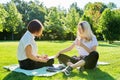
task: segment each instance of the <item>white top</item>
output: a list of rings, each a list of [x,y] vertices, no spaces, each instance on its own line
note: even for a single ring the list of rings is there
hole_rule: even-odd
[[[94,36],[91,41],[88,42],[83,39],[83,40],[80,41],[84,44],[84,45],[90,49],[94,46],[97,46],[98,44],[96,37]],[[78,54],[81,56],[86,56],[90,54],[84,49],[84,48],[80,46],[76,46],[77,50],[78,50]],[[77,39],[74,41],[75,44]]]
[[[27,58],[25,50],[26,46],[31,45],[32,49],[32,54],[36,56],[37,54],[37,48],[34,38],[35,38],[34,35],[33,35],[28,31],[26,31],[26,32],[21,39],[18,46],[18,50],[17,54],[18,60],[23,60],[27,59]]]

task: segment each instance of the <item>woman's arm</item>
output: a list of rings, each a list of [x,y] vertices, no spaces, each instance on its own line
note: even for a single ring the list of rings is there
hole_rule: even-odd
[[[74,42],[72,45],[67,48],[64,49],[59,52],[56,56],[57,58],[59,55],[60,54],[70,51],[74,48],[75,44]]]
[[[64,53],[70,51],[74,48],[75,44],[73,42],[73,44],[69,46],[70,47],[63,49],[65,50],[63,50],[58,53]]]
[[[32,60],[40,62],[47,62],[49,60],[42,58],[39,57],[38,59],[38,57],[33,55],[32,53],[32,49],[31,45],[27,45],[29,46],[26,46],[25,50],[26,54],[27,57]]]
[[[84,48],[88,53],[91,53],[92,51],[96,51],[97,46],[94,46],[90,49],[82,43],[80,43],[80,46]]]
[[[94,46],[90,49],[86,46],[79,40],[77,38],[76,45],[83,47],[88,53],[91,53],[92,51],[96,51],[97,46]]]

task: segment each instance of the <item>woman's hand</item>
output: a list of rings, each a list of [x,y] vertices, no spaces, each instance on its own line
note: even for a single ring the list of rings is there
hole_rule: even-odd
[[[43,55],[41,56],[37,56],[37,58],[38,58],[40,62],[46,62],[50,59],[48,59],[48,55]]]
[[[77,39],[76,41],[76,45],[79,46],[81,46],[83,48],[89,53],[93,51],[93,49],[90,49],[81,42],[82,41]],[[94,49],[95,49],[95,48],[94,47]]]
[[[77,39],[75,44],[78,46],[80,46],[80,41],[81,40]]]
[[[80,39],[77,39],[75,44],[78,46],[82,46],[83,44]]]
[[[73,42],[73,44],[69,46],[69,47],[62,50],[58,53],[56,54],[55,58],[59,58],[57,57],[61,54],[65,54],[63,53],[70,51],[74,48],[75,44]]]
[[[48,55],[42,55],[41,57],[44,59],[48,59]]]
[[[37,58],[44,58],[48,59],[48,55],[40,55],[42,56],[37,56]]]
[[[40,57],[38,58],[40,62],[42,62],[46,63],[49,59]]]

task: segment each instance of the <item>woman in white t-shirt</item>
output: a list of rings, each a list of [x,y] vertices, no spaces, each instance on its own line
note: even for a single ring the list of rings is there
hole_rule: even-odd
[[[97,40],[91,29],[90,25],[87,21],[83,21],[79,23],[77,29],[77,36],[75,40],[72,44],[72,45],[65,49],[59,52],[56,56],[58,58],[59,62],[65,64],[67,66],[64,70],[64,72],[66,75],[70,75],[71,72],[74,68],[79,67],[84,67],[86,69],[91,69],[95,68],[99,57],[98,51],[97,53],[96,49],[98,45]],[[76,56],[70,57],[64,54],[63,53],[67,52],[73,49],[75,47],[76,47],[78,51],[79,56],[77,58]]]
[[[30,21],[27,27],[28,29],[25,34],[24,34],[20,40],[18,48],[17,56],[20,67],[20,68],[30,70],[40,68],[46,66],[53,66],[51,65],[55,62],[54,61],[53,59],[48,59],[48,56],[47,55],[41,56],[38,55],[37,52],[38,54],[37,50],[37,46],[34,39],[36,38],[34,37],[40,37],[42,33],[43,29],[43,27],[40,21],[36,19],[35,19],[31,21]]]

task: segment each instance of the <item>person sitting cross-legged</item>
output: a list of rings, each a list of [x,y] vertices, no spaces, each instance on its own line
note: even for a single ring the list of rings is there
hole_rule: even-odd
[[[30,70],[41,68],[47,66],[53,66],[54,62],[54,61],[53,57],[52,59],[49,59],[47,55],[38,55],[38,48],[34,39],[36,38],[34,37],[40,37],[42,35],[43,29],[44,28],[40,21],[36,19],[33,20],[28,23],[27,30],[20,40],[19,42],[17,54],[18,61],[21,69]]]
[[[61,52],[57,53],[56,57],[57,57],[60,63],[62,63],[67,66],[63,71],[64,71],[65,75],[70,75],[71,71],[75,68],[80,67],[84,67],[86,69],[94,69],[96,66],[99,56],[98,51],[97,53],[96,49],[98,45],[98,43],[96,37],[93,33],[91,29],[90,25],[87,21],[83,21],[79,23],[77,29],[77,36],[75,40],[72,44],[72,45],[65,49],[60,51]],[[77,57],[73,56],[75,57],[71,57],[69,56],[64,54],[64,53],[69,51],[73,49],[75,47],[76,47],[80,56]]]

